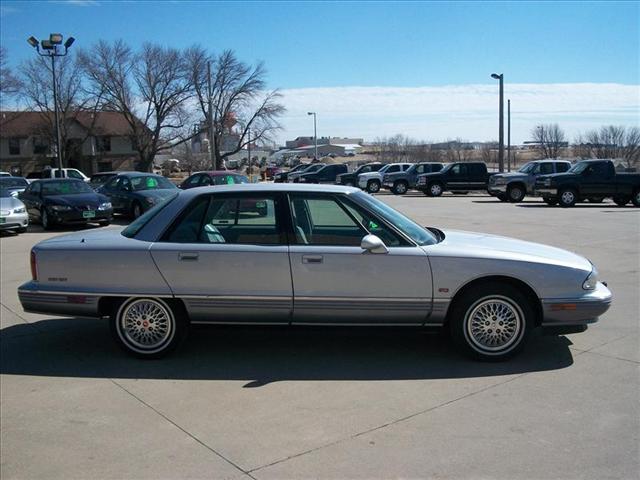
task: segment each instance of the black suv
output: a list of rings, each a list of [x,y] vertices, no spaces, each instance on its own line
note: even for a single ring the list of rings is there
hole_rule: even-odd
[[[384,175],[382,181],[382,187],[386,189],[391,190],[394,194],[399,195],[405,194],[410,189],[414,189],[419,175],[441,171],[443,167],[442,163],[427,162],[425,163],[418,163],[413,165],[407,170],[400,172],[389,173]]]
[[[336,184],[348,186],[357,186],[357,178],[360,174],[372,172],[376,172],[382,168],[384,164],[377,162],[373,163],[368,163],[360,166],[355,170],[353,172],[345,173],[338,175],[336,179]]]
[[[429,196],[436,197],[441,196],[444,191],[458,191],[487,190],[489,177],[486,164],[482,162],[459,162],[446,165],[440,172],[423,174],[418,177],[416,188]]]
[[[300,183],[312,183],[316,184],[323,183],[335,183],[338,175],[347,172],[348,168],[346,164],[329,164],[331,165],[326,165],[314,172],[301,174],[296,180]]]

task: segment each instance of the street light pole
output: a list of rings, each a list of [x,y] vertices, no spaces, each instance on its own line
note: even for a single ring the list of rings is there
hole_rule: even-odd
[[[308,115],[313,115],[314,119],[314,160],[318,160],[318,156],[317,145],[318,147],[317,140],[317,113],[315,112],[308,112]]]
[[[494,79],[499,80],[499,153],[498,158],[499,168],[499,172],[504,172],[504,103],[503,86],[504,74],[498,74],[494,73],[490,75]]]
[[[208,104],[208,123],[209,151],[210,161],[213,170],[217,170],[214,155],[214,128],[212,106],[212,95],[211,72],[211,63],[209,60],[207,63],[207,82]]]
[[[247,130],[248,140],[247,146],[248,154],[248,175],[250,183],[254,183],[252,182],[251,161],[251,131],[250,126]]]
[[[54,117],[55,124],[56,152],[60,177],[64,177],[63,170],[61,140],[59,121],[57,84],[55,65],[55,58],[59,56],[66,56],[70,47],[75,41],[74,37],[69,37],[64,43],[64,53],[58,53],[58,46],[62,44],[63,36],[58,33],[52,33],[48,40],[42,40],[39,42],[35,37],[31,36],[27,40],[30,45],[37,50],[38,55],[45,57],[46,56],[51,57],[51,65],[53,85]],[[41,52],[41,47],[44,52]]]
[[[507,124],[507,162],[508,168],[507,166],[509,173],[511,170],[511,156],[510,152],[511,146],[510,135],[511,131],[510,112],[510,100],[509,98],[507,102],[508,104],[508,110],[507,115],[508,119]]]

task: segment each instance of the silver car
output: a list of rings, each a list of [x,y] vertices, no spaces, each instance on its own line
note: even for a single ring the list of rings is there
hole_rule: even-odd
[[[15,231],[21,233],[26,231],[29,223],[28,216],[25,205],[17,198],[13,195],[11,190],[3,188],[0,188],[0,230],[5,230]]]
[[[408,170],[413,165],[409,163],[394,163],[392,164],[388,164],[377,171],[360,174],[357,178],[357,186],[362,189],[370,193],[377,193],[381,188],[383,180],[385,174],[389,174],[401,172]]]
[[[531,332],[540,326],[561,333],[583,331],[611,306],[611,294],[588,259],[558,248],[495,236],[423,227],[369,195],[351,187],[279,184],[248,184],[190,189],[166,199],[123,230],[90,231],[51,238],[36,245],[31,252],[32,280],[19,287],[18,294],[25,311],[59,315],[109,317],[115,340],[129,353],[142,357],[160,357],[175,348],[185,336],[190,323],[411,326],[448,328],[461,350],[479,359],[506,359],[521,350]]]

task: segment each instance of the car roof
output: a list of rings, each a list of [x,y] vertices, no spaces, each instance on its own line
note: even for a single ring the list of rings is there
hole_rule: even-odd
[[[203,171],[195,172],[191,175],[202,174],[207,174],[211,176],[235,175],[243,175],[235,171],[227,170],[216,170],[214,171]]]
[[[118,175],[122,172],[113,171],[109,171],[111,172],[98,172],[91,175],[92,177],[97,176],[116,175]]]
[[[66,178],[52,178],[38,179],[31,183],[42,183],[65,182],[78,182],[85,183],[84,181],[80,179],[72,178],[64,177]]]
[[[160,175],[148,172],[120,172],[119,171],[118,176],[129,177],[129,178],[141,176],[149,176],[160,177],[165,178],[161,175]]]
[[[231,192],[235,193],[240,192],[247,193],[254,192],[258,193],[281,192],[305,192],[328,193],[352,193],[361,191],[357,188],[332,185],[314,185],[289,183],[250,183],[248,184],[240,184],[213,186],[198,187],[182,191],[180,195],[196,196],[203,193],[224,193]]]

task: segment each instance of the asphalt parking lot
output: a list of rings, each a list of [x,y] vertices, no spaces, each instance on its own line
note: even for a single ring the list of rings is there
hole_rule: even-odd
[[[506,204],[484,195],[428,197],[414,192],[402,197],[382,193],[379,197],[425,225],[484,232],[551,244],[580,253],[593,261],[615,295],[611,310],[585,333],[558,337],[536,336],[522,355],[507,363],[489,364],[467,361],[452,350],[444,336],[374,330],[320,330],[197,328],[176,355],[160,361],[140,361],[124,355],[111,340],[105,320],[58,318],[22,312],[15,288],[29,278],[28,251],[35,242],[63,232],[45,233],[35,225],[25,235],[1,237],[1,457],[0,476],[3,480],[17,478],[247,478],[266,479],[331,478],[468,478],[530,479],[555,478],[636,478],[640,475],[639,340],[640,294],[640,208],[617,208],[613,203],[582,204],[572,209],[551,208],[536,199],[520,204]]]

